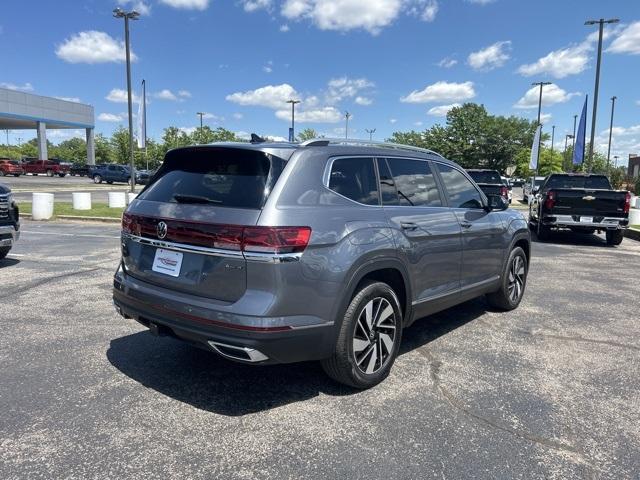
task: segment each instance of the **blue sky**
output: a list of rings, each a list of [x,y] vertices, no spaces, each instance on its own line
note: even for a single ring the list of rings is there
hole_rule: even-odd
[[[484,103],[490,113],[536,118],[537,96],[530,83],[543,80],[555,83],[545,89],[543,112],[546,132],[556,125],[556,147],[564,146],[564,135],[573,129],[573,114],[579,114],[585,95],[593,92],[597,27],[584,26],[585,19],[618,17],[622,21],[606,31],[597,126],[598,144],[606,149],[611,96],[617,96],[613,152],[623,158],[640,151],[640,4],[637,0],[540,1],[492,0],[93,0],[81,1],[6,1],[0,19],[0,86],[27,90],[39,94],[77,99],[96,106],[96,131],[108,134],[126,121],[126,104],[121,91],[126,85],[122,46],[123,22],[112,18],[111,11],[117,5],[141,10],[141,20],[132,23],[133,77],[136,88],[144,77],[148,85],[148,136],[159,138],[165,126],[193,129],[198,123],[197,110],[209,113],[205,123],[239,132],[251,132],[286,137],[290,116],[286,99],[292,96],[303,101],[298,107],[297,129],[311,127],[326,135],[344,135],[344,111],[351,112],[350,136],[366,137],[365,129],[376,128],[375,137],[381,140],[397,130],[422,129],[443,121],[448,106],[469,101]],[[73,130],[48,133],[54,143],[74,134]],[[32,131],[14,131],[11,140],[32,138]]]

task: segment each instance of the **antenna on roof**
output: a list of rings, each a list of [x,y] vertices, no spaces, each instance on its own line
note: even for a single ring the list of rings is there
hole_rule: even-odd
[[[252,133],[250,143],[254,144],[255,143],[262,143],[266,142],[266,140],[258,135],[254,133]]]

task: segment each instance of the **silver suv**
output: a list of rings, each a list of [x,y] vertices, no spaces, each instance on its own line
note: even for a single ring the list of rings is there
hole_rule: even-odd
[[[181,148],[168,152],[161,167],[123,216],[122,261],[114,280],[113,300],[119,313],[148,327],[153,334],[173,336],[240,362],[263,364],[320,360],[327,374],[339,382],[358,388],[368,388],[387,377],[399,350],[403,329],[419,318],[485,294],[490,305],[506,311],[518,307],[524,293],[530,256],[530,235],[524,216],[510,209],[500,196],[487,198],[461,167],[431,151],[385,143],[320,139],[301,143],[225,143]]]

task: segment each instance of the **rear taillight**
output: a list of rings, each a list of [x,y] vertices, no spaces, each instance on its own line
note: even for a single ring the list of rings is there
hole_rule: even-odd
[[[631,193],[629,192],[626,193],[624,208],[623,211],[623,213],[628,214],[630,211],[631,197]]]
[[[242,251],[269,253],[294,253],[303,251],[308,244],[311,233],[311,228],[307,227],[244,227]]]
[[[502,197],[507,198],[508,198],[508,188],[506,186],[502,186],[501,189],[500,193]]]
[[[545,201],[544,205],[547,210],[551,210],[555,206],[556,200],[556,196],[555,191],[551,190],[547,192]]]
[[[277,254],[302,252],[307,247],[311,234],[311,227],[280,227],[246,226],[211,224],[173,220],[163,220],[166,224],[165,236],[160,239],[157,225],[162,220],[125,213],[122,220],[122,228],[125,233],[179,243],[229,250],[244,251],[258,253],[272,253]]]

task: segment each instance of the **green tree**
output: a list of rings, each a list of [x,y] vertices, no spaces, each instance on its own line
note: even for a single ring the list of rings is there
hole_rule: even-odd
[[[95,151],[95,157],[96,163],[110,163],[114,161],[114,155],[111,144],[110,139],[107,139],[104,135],[100,133],[95,135],[94,139]]]
[[[113,133],[109,142],[111,148],[112,156],[111,158],[117,163],[122,164],[128,164],[130,160],[129,135],[129,130],[120,125]]]
[[[315,129],[310,128],[306,128],[299,132],[297,139],[299,142],[303,142],[309,140],[320,137],[319,136]]]

